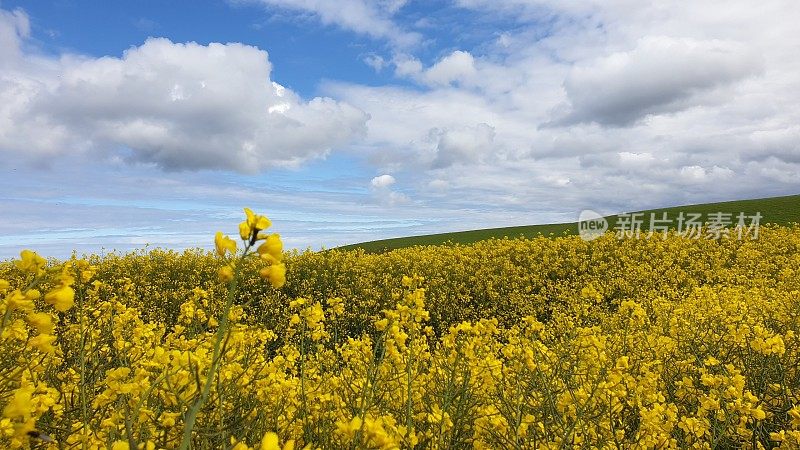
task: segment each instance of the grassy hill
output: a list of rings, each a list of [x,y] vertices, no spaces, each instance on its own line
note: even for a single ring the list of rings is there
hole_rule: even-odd
[[[493,238],[534,237],[541,235],[547,236],[552,235],[577,234],[578,230],[577,222],[495,228],[377,240],[339,247],[339,249],[350,250],[361,248],[368,252],[375,253],[417,245],[433,245],[451,243],[465,244]],[[800,223],[800,195],[702,204],[680,206],[667,208],[639,211],[634,213],[644,213],[642,229],[647,231],[651,213],[655,213],[657,218],[661,218],[663,213],[667,213],[667,218],[675,222],[679,213],[700,213],[704,223],[709,213],[732,213],[734,222],[736,215],[742,212],[749,216],[758,212],[762,216],[760,223],[788,224],[794,222]],[[605,217],[609,223],[609,229],[613,230],[617,224],[618,214]]]

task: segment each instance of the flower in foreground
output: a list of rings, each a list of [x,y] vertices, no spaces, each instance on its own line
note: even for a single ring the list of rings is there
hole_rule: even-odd
[[[224,257],[227,251],[231,253],[231,254],[235,254],[237,249],[237,245],[235,241],[226,236],[220,231],[218,231],[215,236],[215,246],[218,256]]]

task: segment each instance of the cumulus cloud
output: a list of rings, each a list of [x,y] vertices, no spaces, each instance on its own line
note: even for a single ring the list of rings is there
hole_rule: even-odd
[[[391,151],[369,151],[368,155],[374,163],[383,168],[399,167],[412,168],[418,173],[435,165],[448,166],[460,159],[462,163],[480,161],[493,161],[498,157],[504,157],[515,148],[527,151],[531,143],[529,136],[532,122],[527,118],[511,114],[501,115],[494,104],[481,95],[460,89],[440,88],[425,92],[394,87],[374,87],[337,83],[326,83],[323,87],[328,94],[338,98],[346,98],[347,102],[369,112],[371,118],[366,137],[360,145],[367,149],[391,149]],[[503,123],[503,130],[490,131],[498,119]]]
[[[407,204],[411,202],[411,199],[404,193],[392,189],[392,187],[396,182],[396,178],[388,174],[384,174],[373,178],[370,183],[372,197],[377,203],[386,206],[397,206]]]
[[[402,53],[398,53],[391,59],[395,67],[395,75],[399,77],[409,77],[414,78],[419,76],[423,69],[422,62],[410,55]]]
[[[634,2],[627,0],[565,2],[554,0],[463,0],[455,3],[498,23],[511,26],[477,46],[449,52],[428,64],[411,53],[394,55],[395,76],[414,82],[416,86],[367,86],[344,83],[327,83],[322,90],[370,113],[369,130],[360,148],[392,151],[369,150],[369,160],[400,175],[403,171],[427,176],[417,184],[434,201],[458,209],[473,204],[512,211],[533,208],[537,211],[602,205],[610,211],[662,205],[792,193],[800,189],[800,150],[796,124],[800,122],[800,61],[793,55],[800,38],[791,25],[800,19],[800,4],[790,0],[766,0],[756,9],[746,0],[724,1],[725,14],[719,14],[724,2]],[[443,196],[432,187],[446,186],[459,196]],[[542,18],[550,25],[543,31]]]
[[[433,163],[433,168],[442,168],[461,163],[472,163],[480,161],[492,150],[494,145],[495,129],[486,123],[481,123],[474,126],[461,127],[453,129],[435,129],[430,132],[436,141],[436,157]]]
[[[321,96],[307,101],[270,79],[271,66],[267,53],[254,47],[238,44],[217,44],[175,43],[165,39],[149,39],[143,45],[129,49],[120,57],[91,58],[75,55],[62,55],[59,59],[28,55],[0,72],[0,152],[24,155],[35,160],[87,152],[105,157],[122,157],[135,162],[151,163],[170,170],[220,169],[251,173],[278,166],[295,166],[310,159],[325,156],[331,148],[345,144],[364,134],[368,116],[356,107]],[[24,13],[4,14],[0,19],[0,39],[16,45],[9,50],[4,44],[3,51],[20,51],[20,44],[25,36]]]
[[[396,183],[396,179],[392,175],[384,174],[379,176],[372,178],[371,182],[371,186],[375,188],[386,188]]]
[[[432,84],[447,85],[456,82],[463,82],[476,75],[476,70],[474,57],[468,52],[458,50],[443,58],[424,72],[423,78],[427,83]]]
[[[672,112],[701,104],[697,96],[706,90],[733,82],[762,71],[761,62],[756,53],[737,43],[715,40],[700,41],[692,39],[681,39],[662,36],[649,36],[640,40],[632,51],[614,53],[586,64],[575,66],[565,81],[565,87],[571,110],[563,117],[554,122],[560,126],[582,122],[596,122],[604,125],[627,126],[649,114]]]
[[[391,61],[395,66],[395,76],[413,79],[423,84],[436,87],[447,86],[453,84],[464,84],[473,80],[477,72],[473,55],[466,51],[457,50],[444,57],[428,68],[424,68],[422,62],[409,54],[396,54]]]
[[[407,47],[415,45],[420,41],[421,37],[418,33],[405,31],[392,20],[392,16],[398,12],[405,4],[407,0],[339,0],[335,1],[325,0],[232,0],[239,3],[257,3],[269,8],[277,8],[314,15],[325,25],[335,25],[348,30],[374,38],[387,40],[399,47]]]

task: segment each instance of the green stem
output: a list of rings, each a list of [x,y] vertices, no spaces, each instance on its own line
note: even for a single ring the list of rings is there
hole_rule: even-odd
[[[304,439],[307,444],[310,440],[310,431],[308,428],[307,396],[305,386],[305,341],[306,327],[305,320],[303,320],[300,336],[300,375],[301,397],[301,416],[303,424]]]
[[[415,328],[412,323],[411,335],[409,336],[408,353],[408,358],[406,368],[407,395],[406,410],[406,438],[407,438],[412,428],[412,408],[413,404],[412,399],[413,394],[412,390],[413,352],[413,345],[415,337]]]
[[[205,383],[200,396],[197,400],[190,408],[186,415],[183,437],[178,450],[185,450],[190,449],[193,429],[200,411],[205,403],[208,399],[215,375],[219,367],[221,360],[221,353],[222,343],[225,338],[228,331],[229,313],[233,303],[238,286],[241,264],[248,252],[250,245],[245,248],[244,252],[235,266],[234,276],[230,283],[225,306],[223,309],[215,339],[213,352],[212,363],[207,373]]]
[[[350,449],[352,450],[359,448],[361,439],[363,434],[364,424],[364,419],[368,410],[370,407],[380,366],[384,356],[387,334],[385,330],[376,343],[376,347],[373,351],[373,357],[367,370],[365,383],[360,400],[359,410],[357,415],[361,420],[361,425],[359,429],[355,434]],[[392,323],[387,324],[387,330],[388,330]],[[383,344],[381,349],[378,344]]]
[[[78,304],[78,315],[80,339],[79,357],[80,371],[80,377],[79,392],[81,405],[82,423],[82,449],[87,450],[87,433],[88,411],[86,392],[86,364],[85,349],[86,339],[84,327],[84,298],[81,280],[80,269],[74,266],[76,273],[76,277]]]

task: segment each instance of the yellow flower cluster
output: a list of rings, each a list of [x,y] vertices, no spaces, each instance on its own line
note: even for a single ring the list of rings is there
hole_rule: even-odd
[[[245,207],[246,220],[239,224],[239,230],[240,236],[245,246],[243,257],[248,255],[248,250],[258,242],[263,240],[262,244],[257,247],[257,254],[269,264],[260,270],[260,275],[264,278],[269,280],[273,287],[280,288],[285,282],[286,267],[282,262],[283,246],[279,234],[266,234],[261,232],[271,226],[271,222],[267,217],[255,214],[251,209]],[[226,236],[221,232],[217,232],[215,236],[215,245],[217,254],[223,258],[228,254],[235,255],[237,250],[237,243],[232,239]],[[233,281],[236,262],[232,262],[219,269],[218,273],[221,280],[225,282]]]
[[[588,242],[569,237],[485,241],[470,246],[418,247],[378,255],[333,251],[284,254],[279,235],[263,233],[272,223],[247,209],[239,228],[240,242],[217,232],[213,253],[156,251],[49,262],[26,250],[13,262],[0,264],[0,448],[171,449],[512,448],[800,448],[800,227],[764,227],[757,241],[687,239],[680,237],[620,241],[610,235]]]

